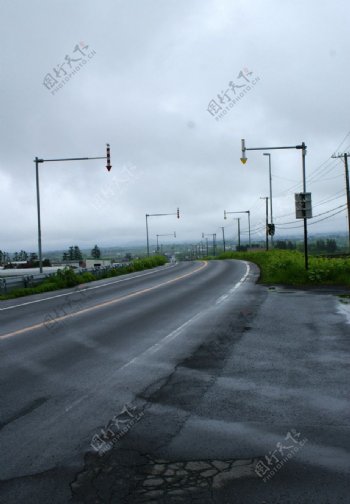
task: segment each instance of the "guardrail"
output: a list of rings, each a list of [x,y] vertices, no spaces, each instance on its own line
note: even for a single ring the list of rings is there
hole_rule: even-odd
[[[49,277],[49,274],[40,274],[38,275],[27,275],[12,277],[4,278],[0,278],[0,294],[8,293],[15,289],[20,288],[25,288],[32,287],[41,283],[44,279]]]
[[[21,275],[10,277],[6,277],[0,278],[0,294],[5,294],[10,292],[15,289],[20,288],[26,288],[33,287],[41,283],[45,279],[55,274],[56,273],[39,273],[37,274],[25,275]],[[104,272],[111,269],[115,269],[117,267],[127,266],[131,263],[124,263],[117,266],[103,266],[96,268],[82,268],[74,269],[74,272],[79,273],[90,272],[98,279],[103,277]]]

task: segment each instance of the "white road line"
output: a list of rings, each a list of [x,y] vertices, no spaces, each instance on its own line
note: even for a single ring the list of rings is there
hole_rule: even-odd
[[[244,283],[248,276],[250,272],[250,266],[248,262],[244,261],[246,267],[246,271],[242,278],[225,294],[219,297],[216,302],[215,304],[218,305],[228,299],[229,295],[233,293]]]
[[[65,412],[67,413],[69,411],[74,407],[81,403],[81,402],[89,397],[89,394],[86,394],[82,396],[81,397],[74,401],[69,405],[65,408]]]
[[[250,272],[250,266],[248,262],[244,261],[246,266],[246,272],[242,278],[241,277],[240,281],[235,284],[233,288],[231,288],[229,292],[232,293],[244,283],[248,276]]]
[[[220,304],[228,298],[229,296],[230,295],[226,294],[218,298],[215,304],[217,305]]]
[[[136,362],[142,358],[148,355],[152,355],[166,345],[166,344],[174,339],[182,333],[182,331],[206,312],[206,310],[198,313],[190,319],[184,323],[176,329],[164,337],[161,341],[156,343],[140,354],[132,359],[117,370],[119,371],[124,369],[130,365]]]
[[[115,284],[120,283],[147,276],[164,270],[153,270],[146,273],[135,275],[135,276],[104,283],[94,286],[83,288],[73,291],[67,293],[59,294],[41,299],[29,301],[27,302],[2,308],[0,308],[0,311],[11,310],[20,307],[42,302],[67,296],[75,295],[84,292],[98,289]],[[174,268],[177,264],[173,264],[175,265],[168,266],[167,269]]]
[[[161,341],[154,344],[146,350],[140,354],[136,356],[116,370],[116,372],[122,371],[130,366],[130,365],[139,363],[143,358],[154,354],[161,349],[168,343],[176,338],[192,323],[199,319],[202,315],[207,313],[207,309],[206,309],[199,312],[177,328],[164,337]],[[246,267],[246,271],[242,278],[235,285],[230,291],[231,293],[241,286],[242,284],[247,278],[250,272],[250,268],[249,263],[245,262]],[[87,393],[81,399],[74,402],[66,408],[66,412],[77,406],[80,402],[88,397]],[[224,297],[225,299],[229,296],[227,294],[222,296],[218,300]]]
[[[155,353],[166,345],[166,344],[174,339],[182,333],[190,324],[194,322],[204,314],[208,311],[205,309],[198,313],[166,336],[159,342],[156,343],[143,352],[139,355],[135,357],[118,369],[120,370],[124,369],[130,365],[135,363],[142,358]],[[231,293],[241,286],[247,278],[250,272],[250,267],[249,263],[245,262],[246,267],[246,271],[242,278],[235,285],[229,292]],[[216,304],[219,304],[229,297],[229,294],[224,294],[217,300]]]

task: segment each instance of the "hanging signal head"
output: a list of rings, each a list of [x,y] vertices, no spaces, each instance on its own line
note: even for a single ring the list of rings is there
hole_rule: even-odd
[[[106,167],[108,171],[108,173],[111,169],[112,168],[110,156],[110,144],[107,143],[106,146],[106,156],[107,162]]]

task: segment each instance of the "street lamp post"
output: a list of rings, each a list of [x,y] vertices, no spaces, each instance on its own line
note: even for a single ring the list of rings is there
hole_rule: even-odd
[[[110,145],[106,143],[106,156],[92,157],[68,158],[46,159],[42,159],[37,157],[36,156],[34,160],[36,169],[36,182],[37,204],[38,230],[38,245],[39,265],[39,269],[41,274],[43,272],[42,259],[42,248],[41,225],[40,199],[39,176],[39,163],[50,162],[78,161],[105,159],[108,161],[106,167],[109,172],[112,167],[110,163],[111,162],[110,153]]]
[[[271,161],[271,154],[269,153],[263,153],[264,156],[268,156],[269,160],[269,187],[270,207],[270,223],[273,224],[273,212],[272,193],[272,180]],[[273,245],[273,232],[271,235],[271,248]]]
[[[303,141],[300,145],[292,146],[266,147],[251,148],[247,148],[245,144],[245,139],[241,139],[241,143],[242,157],[240,158],[242,163],[245,164],[247,160],[246,151],[251,150],[276,150],[295,149],[302,150],[302,169],[303,185],[303,189],[304,195],[306,192],[306,178],[305,159],[306,155],[307,147]],[[305,214],[303,218],[304,224],[304,253],[305,269],[308,270],[308,246],[307,223],[307,218]]]

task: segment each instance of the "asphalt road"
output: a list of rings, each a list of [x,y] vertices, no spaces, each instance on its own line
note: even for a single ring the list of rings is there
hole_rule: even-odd
[[[331,295],[262,287],[255,284],[258,273],[255,266],[236,261],[213,261],[209,263],[183,263],[91,284],[75,289],[4,302],[0,304],[1,406],[0,442],[1,446],[0,503],[67,503],[212,502],[232,504],[349,503],[349,385],[350,325],[336,298]]]

